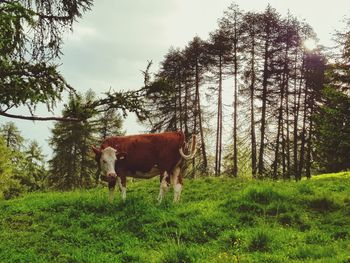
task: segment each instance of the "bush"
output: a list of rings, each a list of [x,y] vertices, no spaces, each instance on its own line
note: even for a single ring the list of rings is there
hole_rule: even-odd
[[[314,192],[309,185],[305,184],[300,184],[297,189],[298,189],[299,193],[304,194],[310,195],[314,193]]]
[[[169,244],[169,250],[167,250],[163,259],[162,262],[167,263],[186,263],[197,262],[199,257],[199,255],[192,249],[187,249],[183,246],[177,246],[174,244]]]
[[[309,233],[305,236],[305,243],[308,244],[316,244],[325,245],[328,241],[329,243],[330,239],[329,236],[324,233],[317,231],[313,231]]]
[[[270,247],[271,239],[270,235],[266,232],[260,230],[255,233],[252,236],[248,243],[248,247],[249,251],[268,251]]]
[[[322,196],[320,197],[316,197],[309,200],[308,205],[309,208],[315,210],[313,211],[322,212],[327,212],[336,209],[338,206],[332,198],[326,196]]]
[[[267,205],[274,201],[278,201],[284,199],[284,196],[275,191],[270,187],[262,187],[258,188],[254,187],[255,188],[249,188],[249,189],[245,191],[244,198],[245,200],[254,202],[260,204]]]

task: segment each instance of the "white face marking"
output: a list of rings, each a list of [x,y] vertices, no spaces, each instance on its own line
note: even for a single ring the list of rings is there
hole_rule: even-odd
[[[111,147],[104,148],[101,152],[100,164],[102,172],[106,174],[107,176],[110,174],[116,174],[115,169],[116,154],[116,150]]]

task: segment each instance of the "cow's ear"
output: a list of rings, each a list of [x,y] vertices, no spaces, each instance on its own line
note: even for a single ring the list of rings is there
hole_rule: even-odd
[[[126,152],[120,152],[116,153],[117,160],[122,160],[126,158]]]

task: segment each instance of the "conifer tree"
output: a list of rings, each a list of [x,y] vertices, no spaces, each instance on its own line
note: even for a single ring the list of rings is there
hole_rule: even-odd
[[[217,84],[217,114],[216,137],[215,160],[215,175],[220,175],[221,169],[222,150],[223,122],[223,106],[222,102],[223,82],[224,77],[227,76],[228,65],[230,65],[232,58],[232,54],[231,50],[232,46],[229,37],[225,31],[222,28],[210,34],[209,46],[208,51],[211,59],[210,64],[210,69],[214,80]]]
[[[49,185],[59,189],[70,189],[78,187],[87,187],[92,186],[96,179],[91,176],[95,173],[92,172],[96,169],[96,164],[91,154],[89,154],[91,145],[95,145],[96,141],[96,137],[94,135],[96,130],[91,121],[86,121],[95,116],[97,113],[86,108],[83,106],[90,103],[94,96],[90,90],[84,97],[80,96],[76,97],[71,96],[67,105],[65,105],[62,116],[87,119],[85,121],[79,122],[57,122],[52,130],[52,136],[49,141],[49,142],[53,149],[53,157],[50,161],[50,166]]]

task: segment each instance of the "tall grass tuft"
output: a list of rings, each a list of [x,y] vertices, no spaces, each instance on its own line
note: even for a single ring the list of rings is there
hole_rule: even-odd
[[[258,230],[257,232],[253,233],[248,243],[248,247],[249,251],[256,251],[265,252],[269,250],[270,248],[270,244],[272,241],[272,239],[270,235],[266,232],[262,230]]]
[[[260,204],[265,205],[269,204],[274,201],[279,201],[285,199],[285,196],[284,196],[275,190],[271,187],[266,187],[260,186],[262,187],[251,187],[246,190],[244,194],[244,198],[248,201],[253,202]]]
[[[312,198],[311,198],[308,203],[308,207],[313,210],[319,212],[327,212],[335,209],[338,208],[338,204],[336,203],[332,197],[324,196],[317,196]]]

